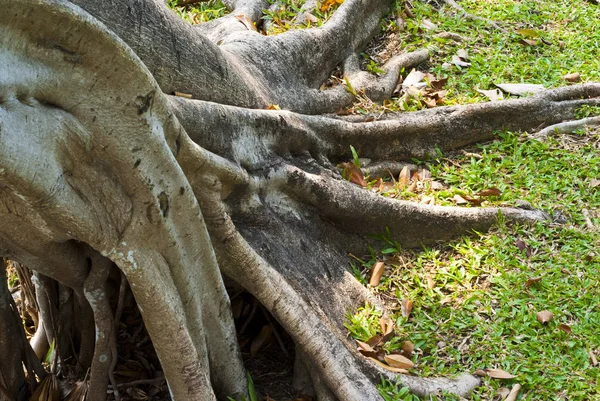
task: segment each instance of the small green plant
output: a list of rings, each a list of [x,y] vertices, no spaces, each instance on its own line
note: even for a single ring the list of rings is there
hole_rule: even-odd
[[[600,106],[582,105],[581,107],[577,108],[575,112],[575,116],[577,119],[581,119],[589,117],[598,116],[600,115]]]
[[[258,401],[258,396],[257,396],[253,380],[249,372],[247,372],[248,395],[248,398],[242,395],[239,396],[237,400],[235,398],[231,397],[227,397],[228,401]]]
[[[345,326],[353,337],[361,341],[366,341],[376,335],[380,331],[379,320],[381,316],[381,312],[377,311],[373,306],[367,304],[363,307],[359,308],[355,314],[349,313],[346,316],[346,321]]]
[[[382,378],[382,382],[378,386],[379,392],[385,401],[420,401],[420,398],[415,395],[411,394],[408,388],[404,386],[399,382],[395,382]]]

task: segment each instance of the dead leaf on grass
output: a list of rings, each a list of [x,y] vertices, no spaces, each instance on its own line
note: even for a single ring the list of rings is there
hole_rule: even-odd
[[[414,345],[412,342],[407,340],[408,341],[404,341],[404,342],[401,349],[402,349],[402,353],[408,358],[413,354],[415,346]]]
[[[541,275],[540,277],[535,277],[527,279],[525,283],[525,288],[529,288],[534,284],[541,281],[542,279]]]
[[[567,334],[571,334],[572,332],[572,330],[570,326],[566,324],[563,323],[558,326],[558,330],[559,329]]]
[[[397,354],[392,354],[390,355],[386,355],[384,358],[387,364],[395,368],[408,369],[414,367],[414,363],[409,359],[401,355]]]
[[[573,83],[579,82],[581,79],[580,73],[576,72],[575,73],[571,73],[565,75],[561,78],[568,82]]]
[[[421,24],[420,27],[425,29],[428,30],[436,30],[438,29],[437,25],[428,19],[424,19]]]
[[[453,64],[457,66],[462,68],[471,66],[471,63],[469,62],[464,61],[457,55],[453,55],[451,61]]]
[[[536,46],[540,43],[538,41],[529,39],[520,39],[520,43],[526,45],[532,46]]]
[[[477,206],[481,206],[482,201],[480,199],[474,198],[468,195],[464,195],[461,197],[467,201],[472,204]]]
[[[523,240],[519,238],[515,242],[515,244],[520,251],[524,251],[526,252],[526,256],[529,257],[532,255],[531,250]]]
[[[590,188],[594,188],[600,186],[600,179],[592,178],[589,183]]]
[[[384,262],[378,262],[373,265],[369,284],[374,287],[378,286],[380,282],[382,276],[384,272]]]
[[[511,379],[517,377],[501,369],[486,369],[487,376],[492,378],[499,379]]]
[[[499,189],[495,187],[490,187],[492,188],[485,189],[475,194],[478,196],[484,197],[495,196],[500,196],[503,194],[502,193]]]
[[[411,311],[412,311],[413,303],[410,299],[404,299],[403,301],[402,299],[401,306],[402,316],[406,317],[406,318],[410,317]]]
[[[536,315],[537,319],[541,324],[545,324],[549,322],[554,319],[554,314],[548,310],[544,310],[539,312]]]
[[[393,320],[390,318],[386,316],[380,318],[379,322],[381,331],[382,332],[384,336],[386,336],[392,333],[395,325]]]
[[[487,374],[484,370],[480,369],[478,369],[473,372],[474,376],[485,377],[487,376]]]

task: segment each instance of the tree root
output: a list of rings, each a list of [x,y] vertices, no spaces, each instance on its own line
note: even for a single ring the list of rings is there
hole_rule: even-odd
[[[556,124],[551,125],[529,136],[533,138],[542,140],[553,134],[568,134],[572,133],[577,130],[583,129],[589,127],[594,127],[600,125],[600,117],[588,117],[582,119],[570,121],[563,122]]]

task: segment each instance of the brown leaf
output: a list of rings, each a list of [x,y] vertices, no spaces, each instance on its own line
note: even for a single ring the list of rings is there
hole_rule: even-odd
[[[535,277],[527,279],[525,283],[525,288],[529,288],[534,284],[541,281],[543,277],[539,276],[541,277]]]
[[[379,334],[370,338],[367,342],[368,345],[372,347],[375,347],[382,343],[383,336]]]
[[[469,202],[470,203],[477,206],[481,206],[482,201],[480,199],[474,198],[468,195],[463,195],[463,198]]]
[[[281,110],[280,106],[276,104],[270,104],[267,108],[267,110]]]
[[[364,174],[361,169],[357,167],[354,163],[349,162],[345,163],[341,163],[339,166],[343,169],[343,177],[347,180],[353,183],[362,187],[366,187],[367,185],[366,181],[364,177]]]
[[[428,108],[433,108],[437,106],[437,101],[434,99],[425,97],[421,99],[421,102]]]
[[[475,194],[478,196],[484,197],[493,196],[500,196],[503,194],[502,193],[499,189],[495,187],[490,187],[492,188],[485,189]]]
[[[590,188],[594,188],[600,186],[600,179],[592,178],[589,184]]]
[[[409,359],[401,355],[397,354],[392,354],[390,355],[386,355],[385,358],[386,363],[391,366],[396,368],[407,369],[414,367],[414,363]]]
[[[572,330],[570,326],[566,324],[563,323],[558,326],[559,329],[568,334],[571,334],[572,332]]]
[[[580,73],[576,72],[575,73],[571,73],[565,75],[561,78],[568,82],[575,83],[580,81],[581,79]]]
[[[551,312],[547,310],[545,310],[538,312],[536,315],[538,321],[542,324],[544,324],[551,321],[554,317],[554,314]]]
[[[408,166],[404,166],[399,175],[398,181],[399,189],[401,190],[403,189],[409,184],[410,180],[410,170]]]
[[[252,356],[256,355],[262,348],[270,342],[272,338],[273,330],[271,324],[265,324],[262,328],[259,334],[252,342],[250,350]]]
[[[528,258],[529,257],[530,257],[532,253],[530,248],[528,247],[524,241],[519,238],[515,242],[515,244],[520,251],[525,251]]]
[[[417,182],[415,181],[413,181],[406,189],[408,192],[415,193],[417,192]]]
[[[390,318],[386,316],[382,317],[381,317],[379,321],[380,325],[381,332],[382,332],[384,336],[389,334],[393,332],[394,328],[394,321]]]
[[[487,376],[487,374],[484,370],[480,369],[478,369],[473,372],[474,376],[485,377]]]
[[[367,343],[362,342],[358,340],[356,340],[356,341],[358,345],[358,351],[363,355],[367,357],[371,357],[376,358],[377,356],[377,351],[374,349]]]
[[[505,401],[516,401],[517,398],[521,388],[521,385],[517,383],[518,384],[515,384],[508,395],[504,400]]]
[[[409,299],[404,299],[403,301],[402,299],[401,306],[402,316],[406,317],[407,319],[410,315],[412,310],[413,304],[413,302]]]
[[[427,283],[427,287],[428,289],[432,289],[435,288],[435,282],[431,276],[427,275],[426,277]]]
[[[525,45],[534,46],[538,45],[539,42],[535,40],[527,39],[520,39],[520,43]]]
[[[30,401],[59,401],[60,397],[57,378],[54,374],[48,374],[42,381],[38,386],[32,396],[31,395]]]
[[[429,85],[433,90],[438,91],[442,90],[448,81],[448,78],[440,78],[442,79],[432,80],[429,81]]]
[[[501,369],[486,369],[487,375],[489,377],[499,379],[511,379],[517,377]]]
[[[401,349],[404,356],[408,357],[412,356],[415,347],[413,343],[410,341],[406,340],[403,344]]]
[[[377,262],[373,267],[371,272],[371,276],[369,284],[374,287],[378,286],[380,282],[382,276],[384,272],[384,262]]]
[[[454,202],[458,205],[464,205],[468,204],[468,201],[458,194],[453,197]]]
[[[408,370],[403,368],[398,368],[387,365],[381,362],[377,359],[375,358],[369,357],[369,361],[370,360],[377,365],[389,371],[396,373],[404,373],[404,374],[408,373]]]

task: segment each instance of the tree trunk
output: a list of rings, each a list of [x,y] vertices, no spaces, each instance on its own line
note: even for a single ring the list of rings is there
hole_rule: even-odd
[[[340,66],[353,87],[379,100],[392,95],[400,69],[428,60],[428,50],[393,57],[383,78],[372,78],[355,67],[355,58],[375,33],[392,0],[346,0],[324,26],[266,37],[244,27],[235,14],[257,22],[268,3],[262,0],[230,0],[231,14],[199,28],[184,23],[159,0],[73,0],[0,0],[0,189],[0,255],[20,261],[61,287],[69,304],[57,304],[57,295],[46,296],[40,304],[46,334],[54,339],[57,320],[69,310],[75,323],[66,335],[77,335],[81,368],[91,367],[89,400],[103,400],[116,357],[114,314],[106,282],[115,265],[124,273],[139,306],[175,401],[223,399],[247,392],[246,378],[222,273],[253,294],[292,337],[321,399],[356,401],[381,399],[376,388],[381,376],[396,377],[357,354],[344,329],[344,314],[367,301],[383,308],[347,271],[347,253],[364,250],[367,234],[389,232],[404,248],[449,239],[472,230],[485,230],[495,223],[499,213],[515,222],[546,220],[542,211],[505,208],[459,208],[428,206],[384,198],[343,180],[334,164],[349,157],[350,144],[363,156],[392,169],[399,162],[491,138],[495,129],[533,129],[574,118],[575,109],[584,104],[599,104],[600,84],[586,84],[546,91],[530,98],[390,115],[373,123],[328,114],[352,103],[355,97],[342,86],[319,90],[335,68]],[[398,379],[419,395],[445,389],[465,396],[479,381],[468,374],[458,379],[428,379],[399,374]],[[190,94],[193,99],[169,95],[176,91]],[[263,110],[274,103],[286,110]],[[13,354],[8,363],[21,364]]]

